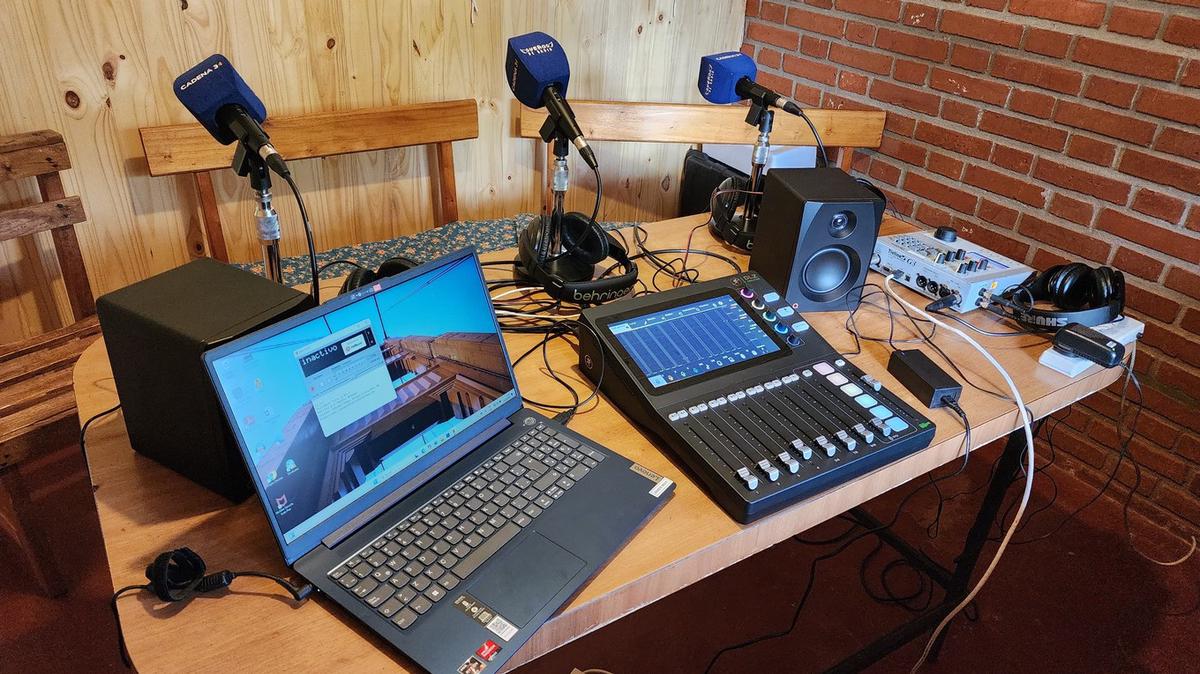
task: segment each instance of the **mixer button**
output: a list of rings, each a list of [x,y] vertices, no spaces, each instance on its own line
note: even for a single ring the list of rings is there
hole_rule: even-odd
[[[885,421],[887,426],[898,432],[909,428],[909,424],[898,417],[891,417]]]
[[[758,465],[767,477],[769,481],[773,482],[779,480],[779,473],[778,469],[765,459],[758,461]]]
[[[791,326],[794,331],[798,332],[802,332],[808,330],[810,326],[806,321],[798,321]]]
[[[764,388],[768,390],[778,387],[782,385],[781,379],[775,379],[768,382],[764,383]]]
[[[777,457],[788,469],[791,474],[797,473],[799,469],[799,462],[792,458],[786,450],[778,454]]]
[[[748,489],[753,490],[757,488],[758,484],[758,479],[745,467],[740,467],[735,471],[738,476],[745,484]]]
[[[785,306],[780,307],[777,311],[778,316],[782,318],[786,318],[795,315],[795,310],[790,306]]]
[[[884,423],[884,421],[878,417],[872,418],[870,423],[886,438],[891,436],[894,432],[891,427]]]
[[[835,435],[846,447],[850,451],[854,451],[857,445],[857,441],[853,438],[844,430],[838,430]]]
[[[679,418],[678,412],[671,412],[668,416],[669,420],[673,422],[673,421],[677,421]]]
[[[828,375],[834,373],[834,368],[827,363],[823,362],[815,365],[813,368],[816,372],[822,375]]]
[[[789,384],[794,382],[799,381],[800,376],[795,374],[791,374],[783,377],[780,381],[785,384]]]
[[[826,377],[830,383],[836,386],[841,386],[847,383],[848,379],[840,373],[835,373]]]
[[[843,367],[847,364],[844,360],[839,358],[839,359],[835,360],[834,363],[838,368]]]
[[[810,460],[813,454],[812,449],[807,446],[799,439],[792,440],[792,445],[800,454],[804,460]]]
[[[716,398],[716,403],[719,405],[723,405],[727,403],[728,399],[724,396],[723,396]]]
[[[699,405],[695,405],[688,408],[688,411],[693,415],[697,414],[701,412],[700,406]]]
[[[808,369],[804,369],[802,373],[804,377],[808,378],[813,376],[813,371]]]
[[[885,420],[894,414],[886,407],[882,405],[878,405],[868,410],[873,416],[878,417],[882,420]]]
[[[870,443],[874,441],[874,433],[868,429],[862,423],[858,423],[853,426],[853,429],[865,442]]]
[[[855,397],[855,402],[865,409],[869,409],[878,404],[874,397],[864,393]]]
[[[763,295],[763,300],[768,303],[776,303],[781,299],[779,294],[774,292],[770,292]]]
[[[814,441],[819,447],[825,451],[826,455],[830,457],[834,456],[837,450],[836,446],[831,443],[825,436],[818,436]]]

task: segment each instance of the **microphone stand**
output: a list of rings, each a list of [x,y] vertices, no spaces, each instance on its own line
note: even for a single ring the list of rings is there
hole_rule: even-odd
[[[282,276],[279,245],[281,233],[277,211],[273,208],[272,201],[270,172],[265,161],[256,153],[248,151],[244,143],[239,143],[232,162],[232,168],[240,176],[249,176],[251,187],[254,191],[257,199],[255,214],[256,223],[262,247],[264,264],[264,277],[282,284]]]
[[[743,213],[744,231],[752,233],[756,231],[758,213],[763,185],[763,175],[770,151],[769,135],[772,129],[774,111],[757,104],[752,104],[746,119],[747,123],[758,128],[759,134],[753,147],[748,189],[745,207]]]

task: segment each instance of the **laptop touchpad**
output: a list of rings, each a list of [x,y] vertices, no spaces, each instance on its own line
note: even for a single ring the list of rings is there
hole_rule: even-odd
[[[485,566],[470,588],[470,593],[511,623],[522,627],[584,567],[584,561],[536,532],[532,532],[511,551]]]

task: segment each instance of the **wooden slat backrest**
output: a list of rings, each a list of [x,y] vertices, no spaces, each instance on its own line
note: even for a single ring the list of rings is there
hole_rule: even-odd
[[[71,167],[67,149],[60,134],[49,130],[0,137],[0,180],[14,180],[29,177],[36,177],[42,203],[0,211],[0,241],[50,230],[73,316],[76,321],[95,313],[94,300],[87,277],[74,225],[87,220],[80,198],[66,196],[59,172]]]
[[[742,106],[592,101],[572,101],[571,106],[585,136],[592,141],[609,141],[675,143],[694,145],[715,144],[753,144],[758,136],[757,129],[745,123],[748,108]],[[845,171],[850,170],[856,148],[879,148],[887,114],[881,111],[811,109],[805,111],[820,135],[824,146],[835,155],[832,160]],[[811,129],[801,118],[785,113],[778,113],[774,117],[770,143],[780,146],[815,145]],[[540,139],[540,129],[547,116],[545,110],[536,110],[521,106],[518,115],[518,134],[523,137]],[[548,189],[549,173],[544,174],[547,189],[544,194],[547,209],[552,207],[552,196]],[[551,147],[547,144],[545,165],[549,166],[553,160]]]
[[[384,108],[318,113],[269,119],[263,124],[274,145],[289,161],[424,145],[433,145],[437,165],[438,223],[443,224],[458,220],[458,212],[452,142],[477,138],[479,133],[477,104],[473,98]],[[200,213],[207,239],[209,256],[228,261],[228,252],[220,222],[215,191],[207,171],[229,169],[236,145],[220,145],[201,125],[195,123],[143,128],[139,129],[150,175],[192,174],[199,197]]]
[[[572,101],[571,105],[582,130],[589,140],[601,141],[658,142],[693,144],[721,143],[728,144],[752,144],[757,136],[757,130],[744,122],[748,109],[742,106],[588,101]],[[827,148],[877,148],[881,141],[886,113],[873,111],[811,109],[805,111],[814,124]],[[800,118],[784,113],[774,115],[771,143],[775,145],[811,145],[815,143],[811,130]],[[519,135],[536,139],[547,113],[522,107],[520,114]]]

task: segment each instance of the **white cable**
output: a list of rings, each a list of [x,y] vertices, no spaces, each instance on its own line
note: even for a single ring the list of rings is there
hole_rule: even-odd
[[[494,311],[499,316],[512,316],[517,317],[538,319],[552,321],[572,320],[580,318],[580,314],[536,314],[524,313],[500,309]]]
[[[1011,391],[1024,428],[1027,446],[1027,465],[1031,467],[1035,466],[1035,451],[1032,427],[1023,398],[1009,374],[989,352],[975,340],[963,331],[945,322],[939,320],[899,296],[891,284],[892,278],[889,274],[885,279],[885,288],[889,295],[922,317],[958,335],[982,354],[985,358],[1000,374]],[[1035,471],[1031,469],[1026,471],[1026,478],[1023,494],[1014,519],[1005,533],[989,565],[967,596],[944,617],[934,630],[919,659],[910,672],[916,672],[925,662],[934,644],[950,621],[972,601],[992,574],[1015,532],[1030,499]]]
[[[503,292],[497,295],[492,296],[491,299],[494,301],[501,299],[510,295],[516,294],[524,292],[529,292],[542,289],[539,287],[518,287]]]

